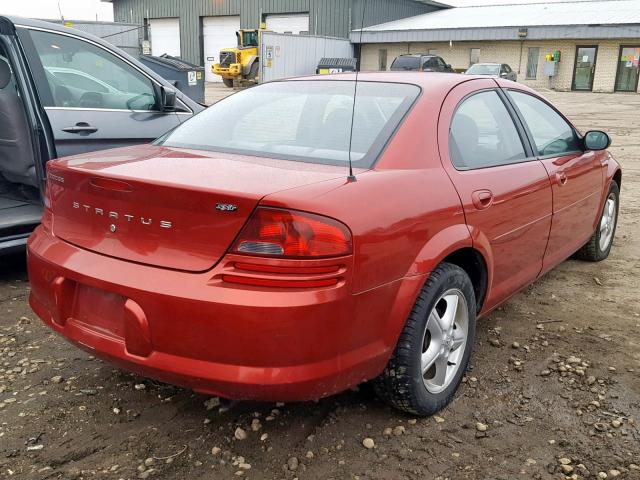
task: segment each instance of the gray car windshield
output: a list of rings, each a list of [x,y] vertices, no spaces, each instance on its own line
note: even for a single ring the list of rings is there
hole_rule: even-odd
[[[287,81],[269,83],[240,92],[217,103],[159,139],[157,143],[167,146],[254,155],[324,164],[343,165],[349,161],[349,147],[351,142],[351,158],[354,166],[366,168],[371,166],[421,91],[416,85],[375,82],[358,82],[353,129],[353,138],[350,143],[354,88],[354,81]]]
[[[467,70],[466,74],[483,75],[498,75],[500,71],[500,67],[501,66],[497,65],[475,64]]]

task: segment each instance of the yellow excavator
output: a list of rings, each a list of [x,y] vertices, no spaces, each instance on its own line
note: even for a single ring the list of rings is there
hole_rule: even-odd
[[[224,84],[228,87],[232,87],[238,85],[243,81],[248,81],[257,82],[259,73],[259,56],[262,32],[266,30],[264,23],[260,29],[240,29],[236,34],[238,41],[237,47],[231,48],[226,48],[220,51],[220,63],[212,64],[212,72],[222,77]]]

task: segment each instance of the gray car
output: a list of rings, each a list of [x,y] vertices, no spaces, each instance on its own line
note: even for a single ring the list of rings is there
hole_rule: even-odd
[[[449,63],[448,65],[440,56],[428,54],[404,54],[395,58],[390,67],[390,71],[414,71],[437,72],[446,72],[453,73],[454,71]]]
[[[0,254],[23,248],[30,233],[41,220],[45,198],[45,163],[52,159],[86,152],[150,142],[205,108],[179,92],[169,83],[128,54],[96,37],[70,28],[45,22],[13,17],[0,17]]]
[[[484,75],[498,77],[513,81],[517,81],[517,75],[508,64],[492,63],[476,63],[469,68],[465,73],[471,75]]]

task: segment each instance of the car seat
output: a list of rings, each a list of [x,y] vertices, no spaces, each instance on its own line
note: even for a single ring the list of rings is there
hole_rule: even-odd
[[[25,111],[24,105],[16,87],[11,68],[5,59],[0,56],[0,172],[5,179],[11,182],[29,185],[37,187],[38,185],[30,134],[30,130]]]
[[[460,168],[472,168],[478,166],[479,160],[479,131],[476,122],[469,116],[458,112],[454,117],[452,122],[451,129],[450,153],[454,165]]]

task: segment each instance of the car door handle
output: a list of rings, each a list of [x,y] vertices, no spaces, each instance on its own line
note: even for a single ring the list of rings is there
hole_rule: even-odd
[[[489,190],[479,190],[473,192],[471,198],[472,196],[472,201],[476,209],[481,210],[488,208],[492,205],[493,201],[493,193]]]
[[[556,172],[555,177],[556,175],[556,180],[559,186],[563,186],[568,182],[568,178],[565,172],[563,171],[559,171],[561,172]]]
[[[98,131],[97,127],[92,126],[85,122],[80,122],[75,125],[76,126],[66,127],[61,130],[68,133],[86,135],[94,133]]]

